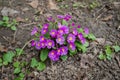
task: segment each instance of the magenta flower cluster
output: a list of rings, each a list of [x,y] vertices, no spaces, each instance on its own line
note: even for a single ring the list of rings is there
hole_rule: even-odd
[[[38,50],[44,49],[46,48],[50,50],[48,54],[48,57],[53,61],[58,61],[60,57],[68,54],[69,50],[75,51],[76,49],[75,41],[80,41],[82,45],[83,44],[86,42],[86,38],[84,36],[82,32],[78,32],[77,28],[78,29],[82,27],[79,25],[76,26],[78,27],[75,27],[76,25],[73,21],[72,24],[68,24],[69,25],[63,24],[63,23],[59,21],[59,22],[55,20],[51,17],[50,17],[46,20],[50,21],[47,23],[45,25],[44,23],[42,29],[40,30],[39,31],[38,27],[34,27],[31,33],[31,35],[36,35],[38,36],[39,34],[39,39],[35,40],[35,39],[31,41],[31,46],[33,46]],[[61,20],[65,20],[68,23],[69,21],[72,17],[71,15],[67,14],[65,15],[57,15],[57,18]],[[49,22],[53,22],[54,23],[52,24],[57,23],[55,26],[56,26],[55,28],[53,27],[54,28],[50,29],[50,25],[51,27],[50,23]],[[89,32],[88,28],[85,28],[84,31],[85,34],[89,34]],[[48,37],[44,36],[47,34],[50,36]],[[72,29],[71,27],[72,25]]]

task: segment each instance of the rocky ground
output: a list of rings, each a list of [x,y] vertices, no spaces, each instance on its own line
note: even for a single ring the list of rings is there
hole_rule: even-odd
[[[56,1],[50,0],[0,0],[0,19],[2,19],[2,16],[9,16],[11,20],[12,19],[16,19],[19,23],[18,27],[17,25],[17,30],[15,31],[9,30],[11,29],[1,27],[0,30],[0,41],[1,45],[5,46],[9,50],[13,50],[18,47],[22,47],[25,43],[31,39],[30,33],[32,28],[36,25],[40,24],[45,22],[46,17],[50,16],[54,16],[54,17],[59,14],[64,14],[68,13],[72,15],[72,20],[83,27],[87,26],[90,30],[93,34],[94,33],[97,39],[98,43],[94,42],[91,42],[87,52],[86,54],[79,53],[73,57],[69,57],[68,60],[64,61],[53,62],[47,61],[47,67],[44,71],[40,72],[35,69],[31,69],[28,65],[23,70],[23,71],[26,69],[30,70],[30,74],[26,74],[24,80],[120,80],[120,53],[114,55],[112,59],[113,60],[102,60],[102,61],[98,59],[98,54],[103,50],[105,45],[115,45],[117,41],[118,46],[119,44],[120,46],[120,1],[118,0],[95,0],[97,1],[96,5],[92,8],[89,6],[93,3],[92,2],[91,0],[63,0],[59,1],[55,0]],[[12,80],[18,75],[13,75],[13,69],[11,65],[9,65],[9,67],[4,66],[0,71],[0,80]],[[38,58],[38,52],[32,48],[28,46],[26,46],[24,50],[26,54],[18,59],[29,62],[30,58],[34,57]],[[3,54],[4,53],[0,53],[0,58]],[[77,5],[74,4],[77,3]]]

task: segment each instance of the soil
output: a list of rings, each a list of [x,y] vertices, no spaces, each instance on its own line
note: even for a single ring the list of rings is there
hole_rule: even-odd
[[[0,43],[6,47],[9,49],[7,50],[13,50],[18,47],[23,47],[25,43],[31,39],[33,38],[30,35],[31,29],[36,25],[47,22],[46,21],[46,17],[49,16],[54,16],[54,17],[59,14],[64,14],[69,13],[73,16],[72,20],[83,27],[87,26],[90,30],[90,32],[94,33],[97,38],[103,38],[105,39],[105,43],[101,44],[95,44],[95,42],[91,42],[87,52],[86,54],[79,53],[73,57],[69,57],[68,60],[64,61],[53,62],[47,61],[47,66],[45,70],[41,72],[40,72],[35,69],[31,69],[31,68],[26,66],[23,70],[23,71],[27,69],[31,72],[30,73],[25,75],[24,80],[120,80],[120,51],[119,53],[114,55],[112,59],[113,60],[99,60],[97,56],[104,48],[105,45],[114,45],[116,44],[120,45],[120,1],[118,0],[97,0],[95,1],[99,2],[99,6],[95,7],[94,9],[90,9],[89,6],[92,1],[90,0],[64,0],[61,2],[56,2],[58,1],[53,2],[58,6],[56,7],[61,7],[61,5],[68,5],[68,7],[64,8],[64,7],[57,9],[52,9],[49,7],[48,0],[38,0],[39,2],[37,8],[35,8],[31,7],[28,3],[35,0],[0,0],[0,11],[5,7],[8,7],[15,10],[19,11],[19,13],[13,15],[9,15],[10,19],[15,19],[19,17],[23,19],[24,19],[24,21],[20,21],[18,26],[17,27],[17,31],[13,31],[7,28],[0,27]],[[0,80],[12,80],[18,75],[13,75],[13,68],[10,64],[9,67],[4,66],[3,68],[0,68]],[[24,55],[19,58],[21,61],[25,61],[30,62],[31,57],[35,57],[38,58],[38,52],[34,49],[30,47],[29,46],[29,45],[25,47],[24,51]],[[79,6],[75,7],[72,7],[73,3],[81,3],[86,5],[83,7]],[[2,14],[0,13],[0,19],[2,18]],[[4,53],[0,53],[0,58],[3,54]]]

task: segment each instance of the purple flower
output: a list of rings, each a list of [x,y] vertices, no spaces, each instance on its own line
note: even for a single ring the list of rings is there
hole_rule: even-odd
[[[69,32],[69,27],[68,27],[65,25],[61,25],[61,26],[58,31],[58,33],[61,35],[70,33]]]
[[[67,55],[68,51],[68,48],[66,46],[62,46],[64,47],[61,47],[61,55]]]
[[[40,36],[40,40],[38,41],[42,42],[46,42],[46,38],[44,36]]]
[[[45,48],[46,47],[46,43],[47,42],[43,41],[39,43],[41,43],[41,48]]]
[[[73,21],[71,25],[74,26],[75,26],[75,23]]]
[[[48,41],[47,39],[47,44],[46,45],[48,49],[53,48],[55,45],[54,41],[49,39]]]
[[[45,35],[43,34],[46,34],[48,29],[43,28],[42,27],[41,34]]]
[[[57,18],[62,19],[65,17],[62,15],[57,15]]]
[[[57,36],[57,30],[54,29],[50,31],[50,36],[54,38]]]
[[[61,55],[61,51],[62,52],[60,47],[59,49],[58,47],[57,51],[57,55]]]
[[[73,42],[75,42],[75,35],[71,34],[69,34],[67,38],[68,43]]]
[[[78,32],[76,28],[74,28],[72,32],[75,36],[79,33]]]
[[[64,27],[62,27],[64,31],[65,34],[68,34],[69,32],[69,27],[68,27],[64,25],[62,26]]]
[[[41,42],[36,42],[36,46],[35,44],[36,49],[40,50],[41,48]]]
[[[40,40],[39,41],[41,42],[46,41],[45,37],[44,36],[40,36]]]
[[[53,50],[49,52],[48,57],[53,61],[58,61],[59,59],[59,54],[58,56],[56,50]]]
[[[81,26],[79,25],[76,27],[81,28]]]
[[[82,40],[84,38],[82,33],[79,33],[78,36],[79,39]]]
[[[37,33],[38,32],[38,28],[36,27],[34,27],[31,33],[31,35],[33,35]]]
[[[83,45],[86,41],[86,39],[84,38],[83,39],[82,37],[81,42]]]
[[[64,34],[64,30],[65,29],[61,28],[58,30],[58,34],[62,36]]]
[[[46,19],[49,21],[52,21],[53,17],[52,19],[52,16],[50,16]]]
[[[42,25],[44,26],[43,27],[44,29],[48,29],[49,25],[50,24],[46,23]]]
[[[72,18],[71,15],[67,14],[64,16],[64,20],[68,21]]]
[[[69,45],[70,49],[74,51],[75,49],[76,48],[74,43],[69,43]]]
[[[63,36],[59,36],[58,38],[57,36],[56,42],[60,44],[60,45],[64,44],[65,39],[64,38]]]
[[[58,28],[61,28],[62,26],[62,24],[60,23],[58,23]]]
[[[31,46],[35,46],[36,44],[35,40],[33,40],[29,43],[31,43]]]
[[[49,16],[47,19],[47,21],[55,22],[55,21],[52,16]]]
[[[84,30],[85,34],[89,34],[89,29],[88,28],[84,28]]]

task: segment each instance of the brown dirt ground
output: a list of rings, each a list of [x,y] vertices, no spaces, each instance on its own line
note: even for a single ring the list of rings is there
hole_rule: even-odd
[[[18,28],[16,32],[12,31],[9,29],[4,28],[0,28],[0,43],[6,47],[10,50],[14,50],[17,47],[22,47],[27,41],[31,39],[30,32],[33,27],[34,26],[39,24],[40,23],[44,23],[47,16],[54,16],[54,17],[58,14],[69,13],[73,16],[72,20],[81,25],[84,27],[85,26],[89,27],[90,31],[95,34],[96,38],[105,38],[106,41],[105,44],[97,44],[91,43],[86,54],[83,54],[79,53],[73,57],[69,57],[67,61],[65,61],[51,62],[47,61],[47,67],[44,71],[40,72],[36,70],[26,66],[23,70],[23,71],[26,69],[30,70],[30,74],[26,74],[24,80],[120,80],[120,53],[114,55],[111,61],[106,60],[102,61],[100,61],[97,57],[97,56],[101,50],[103,50],[104,45],[113,45],[117,42],[119,46],[120,44],[120,29],[117,28],[120,26],[120,4],[114,4],[114,2],[118,2],[120,0],[96,0],[99,2],[100,6],[97,7],[92,10],[91,10],[87,7],[72,7],[73,3],[77,2],[81,2],[86,4],[87,5],[92,2],[89,0],[65,0],[62,2],[54,2],[59,6],[64,5],[68,5],[68,7],[66,8],[60,8],[60,10],[51,10],[48,6],[48,0],[39,0],[39,4],[37,9],[33,8],[27,4],[33,0],[0,0],[0,11],[5,7],[9,7],[16,10],[20,12],[20,13],[13,15],[8,16],[12,19],[19,17],[20,17],[26,20],[25,21],[20,23],[17,27]],[[2,74],[0,71],[0,80],[13,80],[16,75],[13,75],[13,70],[12,66],[9,65],[9,67],[5,67],[4,66]],[[25,51],[25,55],[19,58],[21,60],[30,62],[30,58],[34,57],[39,58],[37,57],[38,52],[32,48],[31,49],[28,45],[24,50]],[[102,20],[104,19],[110,15],[112,15],[112,18],[106,20]],[[38,8],[40,9],[41,14],[38,14]],[[13,37],[15,34],[15,40],[13,43]],[[35,20],[35,17],[39,18],[37,19],[39,20]],[[5,40],[3,36],[7,38]],[[3,53],[1,53],[0,56],[1,57]],[[33,75],[36,73],[38,75]]]

